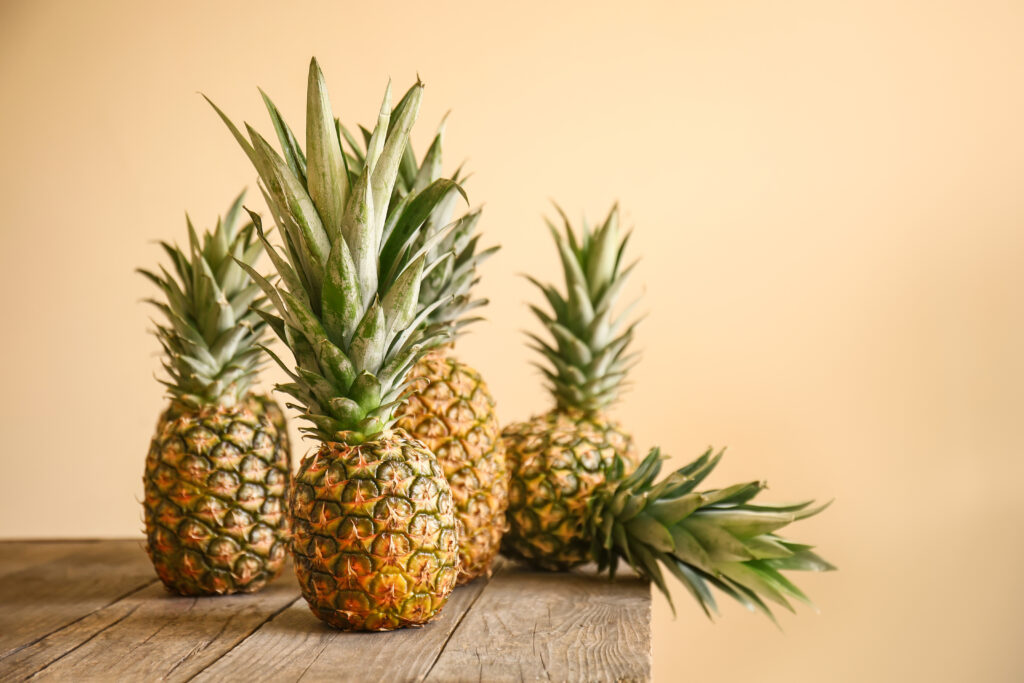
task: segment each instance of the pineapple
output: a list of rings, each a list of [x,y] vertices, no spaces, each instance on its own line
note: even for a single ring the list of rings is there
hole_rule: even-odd
[[[419,309],[421,282],[440,263],[430,250],[447,233],[441,230],[423,245],[418,238],[427,217],[457,184],[441,178],[407,197],[402,212],[389,210],[398,171],[423,92],[418,81],[391,111],[389,83],[363,164],[352,164],[342,147],[321,70],[314,58],[309,70],[305,153],[269,98],[264,97],[284,153],[279,154],[250,126],[248,139],[217,109],[254,166],[285,245],[282,251],[263,241],[281,279],[274,283],[247,269],[273,303],[277,314],[263,316],[293,354],[294,368],[274,356],[292,380],[277,388],[291,396],[309,425],[303,430],[321,445],[301,460],[290,495],[295,567],[302,594],[318,619],[344,630],[381,631],[424,624],[439,614],[455,584],[458,571],[458,526],[450,487],[434,453],[395,424],[394,410],[408,394],[407,374],[429,349],[448,338],[444,327],[426,322],[435,306]]]
[[[547,358],[552,367],[542,368],[555,401],[555,408],[530,420],[506,426],[502,433],[511,474],[508,515],[510,527],[503,541],[503,552],[549,570],[563,570],[590,560],[590,541],[582,532],[587,506],[594,492],[608,481],[620,479],[638,464],[632,437],[607,415],[606,409],[616,400],[624,375],[636,356],[626,353],[636,323],[621,330],[623,316],[614,319],[614,308],[632,267],[621,267],[625,238],[620,244],[617,209],[613,208],[605,223],[578,243],[570,226],[565,222],[565,238],[549,223],[561,257],[568,295],[529,279],[541,289],[556,315],[552,317],[536,306],[531,308],[551,333],[556,346],[531,333],[535,348]]]
[[[409,377],[417,381],[416,392],[398,410],[398,425],[428,445],[437,455],[453,493],[458,518],[461,524],[459,585],[483,575],[490,575],[492,564],[499,551],[502,537],[507,527],[505,513],[508,503],[508,472],[504,448],[495,411],[495,403],[481,375],[474,369],[458,360],[446,348],[432,352],[415,365]]]
[[[560,255],[566,282],[566,293],[537,282],[553,312],[532,307],[555,342],[529,335],[550,366],[541,366],[557,407],[526,422],[510,425],[503,431],[511,474],[509,515],[510,527],[502,550],[544,569],[564,570],[590,560],[613,575],[621,557],[671,599],[662,568],[666,569],[695,597],[708,616],[717,608],[708,586],[714,586],[751,609],[758,609],[774,619],[766,600],[792,609],[786,598],[807,599],[780,571],[785,570],[826,570],[834,568],[804,545],[793,543],[775,534],[779,528],[822,511],[808,502],[784,507],[750,503],[765,485],[756,481],[704,492],[694,491],[722,457],[709,452],[656,483],[662,457],[656,447],[638,465],[631,437],[605,415],[636,356],[627,352],[637,322],[622,328],[627,312],[615,317],[616,302],[632,266],[622,267],[627,238],[619,239],[617,208],[613,208],[606,221],[592,232],[585,227],[579,240],[566,219],[564,235],[550,225]]]
[[[250,307],[262,306],[259,289],[235,262],[252,263],[262,251],[252,224],[236,226],[242,200],[241,194],[214,230],[200,238],[189,221],[189,250],[162,243],[174,267],[175,276],[162,267],[160,274],[139,270],[165,294],[166,301],[150,300],[167,319],[154,330],[164,350],[170,404],[160,418],[147,457],[144,477],[146,546],[157,573],[167,588],[184,595],[206,595],[256,591],[282,571],[289,537],[284,503],[290,475],[289,447],[283,413],[271,398],[252,392],[261,353],[258,347],[266,325]]]
[[[420,310],[436,305],[425,321],[449,327],[453,342],[436,348],[413,367],[408,379],[414,379],[414,393],[397,410],[397,425],[424,442],[437,457],[451,486],[461,527],[459,584],[489,573],[506,526],[505,511],[507,506],[508,474],[493,397],[479,372],[453,356],[454,341],[461,328],[479,319],[468,316],[471,310],[487,304],[486,300],[471,298],[471,289],[478,281],[477,266],[499,249],[495,246],[477,252],[478,237],[473,234],[480,217],[479,209],[461,216],[449,232],[430,252],[430,256],[449,254],[449,258],[440,260],[421,285],[419,300]],[[430,146],[419,164],[410,144],[405,149],[389,209],[389,220],[394,220],[407,207],[410,198],[441,177],[444,119]],[[459,194],[454,187],[430,214],[419,237],[421,243],[439,230],[449,227]],[[365,162],[365,151],[373,132],[361,126],[363,145],[343,125],[339,129],[351,148],[349,168],[360,168]],[[460,170],[452,176],[458,182]]]
[[[415,393],[397,409],[397,425],[423,441],[437,456],[451,486],[458,517],[461,523],[459,584],[489,573],[506,527],[505,514],[508,498],[508,471],[493,397],[479,372],[453,355],[453,344],[447,344],[432,351],[414,366],[408,378],[415,380]],[[473,234],[481,214],[478,209],[459,218],[452,230],[432,249],[432,254],[450,254],[430,274],[421,286],[419,298],[421,310],[437,305],[425,322],[449,328],[453,340],[464,326],[478,319],[468,315],[471,310],[486,304],[486,300],[472,298],[471,289],[478,281],[477,266],[499,248],[495,246],[477,252],[478,237]],[[410,147],[406,151],[396,188],[401,198],[422,189],[440,177],[443,124],[419,167]],[[453,188],[427,220],[421,241],[449,224],[458,195]]]

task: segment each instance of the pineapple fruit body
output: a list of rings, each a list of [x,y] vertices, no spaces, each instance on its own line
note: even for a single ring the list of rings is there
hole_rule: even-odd
[[[523,559],[537,567],[550,570],[565,570],[590,560],[591,538],[586,526],[588,504],[594,492],[607,483],[618,481],[636,467],[637,459],[632,437],[601,413],[589,414],[572,410],[553,410],[524,422],[507,425],[502,434],[506,449],[511,478],[508,509],[509,531],[505,536],[502,549],[506,554]]]
[[[161,416],[146,459],[144,512],[148,552],[160,579],[169,590],[185,595],[209,595],[256,591],[280,574],[286,557],[289,533],[285,506],[290,470],[288,443],[282,413],[274,401],[264,396],[254,396],[232,407],[211,406],[196,410],[173,406]]]
[[[346,630],[384,631],[427,623],[440,611],[454,587],[458,570],[458,536],[452,493],[434,454],[402,431],[394,429],[356,446],[330,441],[303,459],[295,478],[290,500],[294,531],[293,554],[301,591],[314,615],[334,627]]]
[[[506,527],[505,511],[508,505],[508,472],[504,448],[495,411],[495,401],[479,373],[442,349],[425,356],[415,365],[409,376],[416,391],[397,412],[397,425],[422,441],[437,457],[451,488],[457,516],[461,524],[459,548],[460,561],[459,584],[490,573],[491,566],[500,549],[501,539]]]

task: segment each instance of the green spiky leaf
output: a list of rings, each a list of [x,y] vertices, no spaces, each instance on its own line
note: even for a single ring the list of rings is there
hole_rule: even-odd
[[[601,569],[613,567],[621,556],[640,574],[652,580],[662,593],[669,594],[662,570],[667,569],[697,601],[708,616],[716,609],[709,587],[713,586],[751,609],[761,611],[774,621],[768,601],[791,610],[790,597],[810,604],[806,596],[782,572],[791,570],[824,571],[835,569],[803,545],[790,542],[775,533],[795,521],[804,509],[816,514],[824,508],[758,505],[749,502],[765,488],[758,481],[704,492],[693,492],[693,487],[711,473],[721,456],[708,449],[702,456],[658,481],[663,457],[655,447],[631,474],[597,491],[588,506],[587,533],[592,537],[591,556]],[[586,253],[587,240],[577,247]]]

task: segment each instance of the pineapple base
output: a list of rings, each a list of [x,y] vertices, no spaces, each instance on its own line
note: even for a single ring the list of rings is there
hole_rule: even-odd
[[[587,507],[593,492],[607,481],[618,481],[637,466],[637,457],[631,436],[600,414],[554,410],[524,422],[507,425],[502,433],[511,476],[508,513],[509,529],[504,538],[502,552],[542,569],[562,571],[590,560],[591,539],[586,530]]]
[[[384,631],[425,624],[439,614],[455,585],[458,569],[458,531],[451,490],[434,455],[402,430],[383,432],[377,439],[354,446],[342,443],[323,443],[318,450],[304,457],[296,474],[290,499],[293,530],[292,551],[301,592],[315,616],[337,629],[360,631]]]
[[[493,398],[479,372],[439,349],[427,355],[413,367],[407,379],[418,380],[416,391],[397,411],[397,426],[423,442],[436,456],[451,487],[456,513],[460,524],[460,566],[458,584],[464,584],[482,575],[489,575],[492,564],[499,551],[502,537],[507,527],[505,514],[508,503],[508,470]]]
[[[232,408],[212,407],[182,413],[170,407],[161,417],[148,452],[144,477],[146,548],[160,579],[169,590],[187,596],[216,595],[257,591],[282,572],[290,535],[284,503],[290,476],[288,441],[282,412],[269,397],[255,396]]]

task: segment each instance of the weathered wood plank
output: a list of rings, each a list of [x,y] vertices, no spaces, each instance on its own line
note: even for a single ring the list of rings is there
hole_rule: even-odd
[[[651,655],[650,624],[650,590],[647,583],[627,573],[612,582],[595,574],[591,569],[562,574],[531,571],[509,562],[492,579],[450,640],[427,677],[427,681],[508,681],[531,680],[571,681],[642,681],[650,679]]]
[[[140,541],[111,541],[84,544],[68,553],[58,553],[41,562],[34,562],[5,575],[0,583],[0,658],[4,658],[54,631],[86,616],[145,586],[154,583],[157,579]]]
[[[628,575],[612,583],[587,571],[565,574],[534,572],[504,561],[491,581],[481,579],[456,591],[439,620],[423,628],[376,634],[343,633],[324,626],[310,614],[299,594],[291,567],[264,591],[250,595],[196,599],[171,596],[157,583],[140,541],[68,543],[0,543],[0,680],[20,678],[75,680],[269,680],[438,681],[542,679],[559,680],[648,680],[650,675],[650,593],[647,584]]]
[[[150,584],[121,599],[51,633],[45,637],[27,646],[17,649],[0,659],[0,680],[7,680],[17,678],[24,679],[34,674],[88,641],[99,633],[115,624],[137,608],[135,596],[154,589],[154,584]]]
[[[154,680],[187,681],[236,646],[268,620],[299,598],[297,583],[290,565],[283,575],[257,594],[193,598],[171,595],[158,583],[150,585],[0,661],[0,679],[12,674],[37,680]]]
[[[257,681],[318,681],[326,680],[365,681],[422,681],[444,646],[486,586],[487,579],[481,578],[455,590],[444,609],[436,620],[421,628],[379,633],[346,633],[327,627],[311,614],[305,601],[300,599],[197,677],[195,682],[232,680]]]
[[[0,541],[0,577],[61,557],[66,557],[101,542],[94,540],[84,541]],[[107,541],[114,543],[136,543],[131,541]]]

